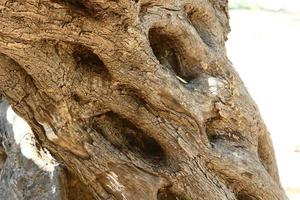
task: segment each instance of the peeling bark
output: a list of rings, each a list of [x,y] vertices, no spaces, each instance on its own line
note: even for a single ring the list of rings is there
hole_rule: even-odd
[[[138,200],[193,199],[217,200],[221,199],[242,200],[252,199],[263,200],[287,199],[280,185],[271,139],[257,108],[227,57],[224,44],[229,33],[227,2],[220,0],[139,0],[132,1],[68,0],[10,0],[0,2],[0,92],[5,96],[16,113],[28,122],[34,134],[37,144],[51,152],[58,162],[64,164],[68,170],[63,173],[67,183],[62,183],[60,188],[74,189],[66,199],[86,199],[90,197],[78,195],[91,193],[94,199]]]

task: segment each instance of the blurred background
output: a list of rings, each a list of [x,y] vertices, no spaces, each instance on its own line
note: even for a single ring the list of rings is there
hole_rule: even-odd
[[[229,0],[230,5],[231,25],[231,31],[227,45],[228,55],[257,104],[270,132],[272,137],[278,164],[282,184],[291,200],[300,200],[300,0]]]

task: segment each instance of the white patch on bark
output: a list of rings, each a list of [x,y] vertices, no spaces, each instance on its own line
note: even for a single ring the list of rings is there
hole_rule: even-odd
[[[8,122],[12,125],[15,142],[20,146],[21,152],[26,158],[30,159],[38,166],[45,171],[52,172],[53,172],[55,168],[58,164],[51,155],[48,150],[44,149],[38,149],[35,141],[35,137],[30,127],[26,122],[25,120],[20,117],[13,111],[11,107],[9,107],[7,111],[7,118]]]
[[[223,86],[224,88],[224,83],[219,79],[217,78],[212,77],[208,78],[208,83],[210,92],[214,95],[217,95],[219,91]]]
[[[51,189],[53,194],[55,194],[56,190],[56,187],[53,185]]]
[[[43,123],[40,123],[43,127],[45,131],[46,137],[51,141],[57,140],[58,138],[58,137],[54,132],[52,128],[47,124]]]
[[[122,195],[123,200],[127,200],[127,199],[123,193],[124,192],[124,188],[125,188],[118,180],[118,176],[114,172],[110,172],[107,176],[108,180],[109,178],[110,184],[111,185],[106,185],[112,190],[117,192]]]
[[[175,77],[181,82],[185,84],[189,83],[188,82],[182,78],[178,76]]]

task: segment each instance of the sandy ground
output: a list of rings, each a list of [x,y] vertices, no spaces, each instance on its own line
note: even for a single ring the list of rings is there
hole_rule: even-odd
[[[300,97],[300,12],[296,13],[290,13],[263,11],[231,10],[231,23],[232,31],[227,42],[228,54],[233,63],[259,107],[262,115],[272,136],[278,163],[281,179],[283,186],[286,190],[291,200],[300,200]]]

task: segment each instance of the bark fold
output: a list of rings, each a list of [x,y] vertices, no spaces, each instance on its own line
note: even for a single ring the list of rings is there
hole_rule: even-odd
[[[201,0],[157,0],[113,1],[91,0],[32,0],[20,1],[0,1],[0,92],[5,96],[16,113],[28,122],[38,145],[50,151],[57,161],[65,165],[67,170],[63,172],[64,182],[59,186],[67,191],[78,191],[74,195],[70,192],[65,196],[60,195],[57,199],[89,199],[89,192],[97,199],[135,200],[201,199],[264,200],[287,199],[280,185],[274,153],[269,134],[260,116],[258,109],[226,56],[225,42],[229,31],[227,5],[227,1]]]

